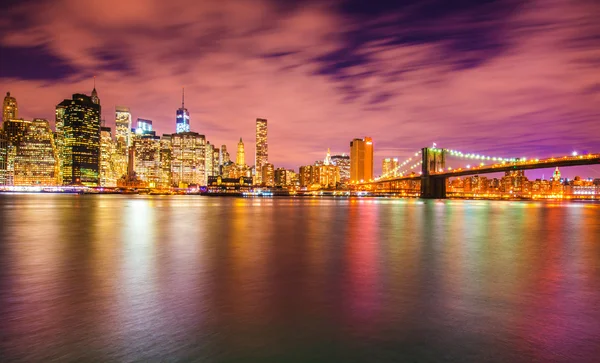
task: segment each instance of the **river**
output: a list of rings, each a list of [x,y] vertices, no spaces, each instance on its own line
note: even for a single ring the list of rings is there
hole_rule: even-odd
[[[0,194],[0,362],[367,362],[597,362],[600,355],[600,204],[579,202],[425,201],[412,199],[228,198],[191,196],[164,196]]]

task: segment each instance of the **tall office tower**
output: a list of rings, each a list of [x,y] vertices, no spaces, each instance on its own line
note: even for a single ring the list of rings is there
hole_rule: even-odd
[[[144,134],[151,133],[153,130],[152,124],[152,120],[151,120],[139,118],[137,119],[136,130],[136,134]]]
[[[267,164],[264,164],[261,171],[262,177],[262,183],[266,186],[270,187],[274,186],[275,182],[274,177],[274,165],[270,163],[265,163]]]
[[[244,166],[245,164],[245,157],[244,144],[241,137],[240,136],[240,141],[238,142],[237,149],[236,161],[236,165],[240,166]]]
[[[64,136],[64,121],[66,108],[70,104],[70,100],[65,100],[57,105],[55,111],[55,144],[57,149],[59,164],[59,184],[64,184],[63,167],[65,157]]]
[[[172,151],[171,166],[172,164],[172,183],[181,187],[192,184],[197,185],[202,185],[206,181],[205,166],[205,145],[206,143],[205,136],[194,132],[186,132],[171,135]]]
[[[331,157],[332,164],[339,168],[340,176],[340,183],[348,183],[350,180],[350,156],[345,154],[340,155],[335,155]]]
[[[373,177],[373,143],[371,137],[366,137],[362,139],[354,139],[350,144],[351,151],[350,158],[350,177],[352,182],[370,181]]]
[[[256,142],[255,165],[255,169],[256,183],[261,185],[262,181],[262,166],[268,163],[268,148],[267,133],[268,129],[267,124],[267,119],[257,118],[256,121]]]
[[[10,150],[13,148],[10,142],[4,138],[2,133],[0,132],[0,186],[13,185],[13,180],[11,170],[9,170],[10,160],[9,162]]]
[[[230,154],[228,153],[226,145],[223,144],[221,147],[220,161],[220,165],[222,166],[230,162],[231,161],[230,156]]]
[[[7,93],[3,102],[3,114],[2,121],[4,122],[8,120],[15,119],[17,119],[18,115],[18,107],[17,103],[16,98],[11,96],[9,91]]]
[[[130,144],[131,140],[132,119],[130,109],[126,107],[118,106],[115,109],[115,135],[116,149],[118,153],[121,153],[125,156],[127,153],[127,148]]]
[[[135,154],[134,169],[136,177],[140,180],[145,182],[148,187],[153,188],[159,186],[161,177],[160,152],[160,137],[149,131],[143,134],[138,134],[136,128],[136,135],[133,139],[133,147],[135,150]]]
[[[16,146],[16,152],[14,162],[14,185],[21,186],[29,186],[33,185],[48,186],[58,185],[58,164],[57,151],[54,142],[53,134],[48,121],[44,119],[35,119],[31,122],[27,122],[27,126],[25,134]]]
[[[100,150],[100,186],[107,187],[115,187],[118,179],[121,175],[117,174],[114,167],[115,165],[113,158],[117,155],[115,151],[115,144],[112,138],[112,132],[110,127],[101,127]]]
[[[166,188],[170,187],[172,184],[172,175],[171,164],[172,152],[171,135],[163,135],[160,141],[160,174],[159,187]]]
[[[313,173],[312,177],[313,181],[313,184],[318,184],[324,188],[335,188],[340,180],[340,175],[339,168],[334,165],[321,165],[319,166],[313,166]]]
[[[177,110],[176,115],[176,133],[190,132],[190,115],[188,110],[184,106],[184,91],[182,88],[182,107]]]
[[[211,176],[216,176],[216,174],[214,174],[213,159],[214,150],[214,146],[207,141],[205,147],[205,173],[206,177]]]
[[[63,112],[62,119],[61,135],[63,147],[62,155],[63,159],[62,172],[63,184],[82,184],[88,186],[97,186],[99,182],[100,132],[100,119],[101,107],[89,96],[82,94],[74,94],[72,100],[65,100],[57,106],[57,115]],[[95,100],[99,102],[96,91]]]
[[[299,169],[299,178],[300,186],[303,187],[308,187],[312,185],[313,183],[313,168],[315,168],[315,166],[311,165],[307,165],[305,166],[301,166]]]
[[[220,155],[220,149],[218,148],[214,148],[212,157],[213,159],[213,173],[212,175],[216,176],[221,175]]]
[[[19,119],[11,119],[4,121],[2,126],[5,138],[14,146],[17,147],[21,142],[25,136],[30,125],[31,125],[31,121]]]
[[[276,168],[274,172],[274,180],[275,186],[286,186],[288,178],[287,177],[287,170],[284,168]]]
[[[386,158],[382,160],[382,177],[386,178],[398,176],[398,159],[396,158]]]

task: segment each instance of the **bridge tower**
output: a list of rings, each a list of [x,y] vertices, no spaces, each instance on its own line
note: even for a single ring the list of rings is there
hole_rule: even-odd
[[[445,169],[446,152],[444,149],[430,148],[422,148],[422,164],[421,187],[421,198],[442,199],[446,198],[446,178],[433,175],[430,173],[440,171]]]

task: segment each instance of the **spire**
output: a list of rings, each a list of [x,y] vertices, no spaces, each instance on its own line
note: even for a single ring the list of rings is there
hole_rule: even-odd
[[[184,107],[184,87],[182,87],[182,110]]]
[[[238,142],[243,143],[242,138],[243,137],[240,137],[240,141]]]
[[[328,148],[326,156],[324,160],[324,165],[328,165],[332,164],[332,162],[330,152],[330,148]]]
[[[93,79],[93,83],[94,87],[91,94],[92,102],[96,104],[99,104],[100,102],[95,86],[96,76],[94,76]]]

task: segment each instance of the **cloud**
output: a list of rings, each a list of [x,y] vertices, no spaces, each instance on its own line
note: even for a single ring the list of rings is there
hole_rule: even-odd
[[[376,146],[376,157],[408,157],[412,152],[435,141],[439,145],[476,152],[549,155],[570,152],[573,147],[600,151],[599,96],[600,73],[596,72],[600,57],[600,28],[594,15],[600,8],[594,1],[509,2],[504,1],[451,4],[441,1],[400,3],[391,7],[377,1],[367,12],[359,2],[193,1],[94,1],[57,0],[19,2],[0,17],[1,92],[11,91],[18,99],[22,116],[53,118],[54,105],[76,92],[90,92],[95,74],[105,118],[110,126],[115,105],[130,106],[135,117],[151,118],[160,134],[173,132],[181,87],[186,87],[186,107],[190,108],[192,129],[205,135],[215,145],[226,143],[231,150],[241,135],[251,151],[255,117],[269,118],[270,160],[279,166],[293,167],[314,162],[315,155],[328,149],[348,152],[350,139],[372,135]]]

